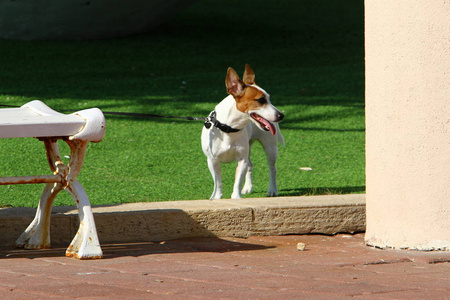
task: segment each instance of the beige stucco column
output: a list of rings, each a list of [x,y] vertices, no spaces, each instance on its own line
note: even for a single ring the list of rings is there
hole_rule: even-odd
[[[366,242],[370,245],[384,248],[389,247],[400,249],[405,248],[425,250],[440,249],[450,250],[450,0],[365,0],[366,101],[366,147],[367,221]]]

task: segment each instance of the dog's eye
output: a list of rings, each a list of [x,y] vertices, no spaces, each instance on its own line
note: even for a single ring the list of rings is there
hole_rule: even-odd
[[[267,100],[264,96],[258,99],[255,99],[255,101],[256,101],[262,105],[266,104],[267,102]]]

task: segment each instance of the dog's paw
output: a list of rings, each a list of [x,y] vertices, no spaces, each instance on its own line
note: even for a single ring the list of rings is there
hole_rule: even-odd
[[[268,191],[267,196],[268,197],[277,197],[278,196],[278,192],[276,191]]]
[[[241,199],[241,197],[242,199],[241,194],[234,193],[231,195],[231,199]]]
[[[242,190],[241,193],[244,194],[248,194],[252,192],[252,188],[251,184],[250,186],[245,185]]]
[[[222,197],[222,193],[213,193],[210,198],[210,200],[220,200]]]

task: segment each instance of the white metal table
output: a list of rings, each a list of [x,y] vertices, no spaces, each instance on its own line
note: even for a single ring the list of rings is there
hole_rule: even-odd
[[[88,142],[101,142],[105,132],[105,119],[101,110],[94,108],[84,110],[68,115],[54,111],[39,100],[34,100],[18,108],[10,108],[0,109],[0,138],[34,137],[44,142],[48,163],[53,174],[49,175],[10,177],[0,177],[0,185],[47,183],[41,196],[35,217],[28,227],[16,241],[16,246],[28,249],[44,249],[50,247],[50,221],[52,205],[57,194],[62,190],[69,191],[77,205],[80,223],[78,231],[66,251],[66,256],[81,259],[93,259],[102,257],[102,252],[98,238],[91,206],[85,190],[76,178],[81,171]],[[62,162],[57,141],[62,140],[68,144],[71,152],[70,159],[67,165]]]

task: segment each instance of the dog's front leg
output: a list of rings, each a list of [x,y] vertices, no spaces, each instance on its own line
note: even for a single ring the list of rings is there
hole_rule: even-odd
[[[241,197],[241,190],[248,167],[248,159],[240,159],[242,160],[238,160],[235,177],[235,181],[233,191],[231,198],[234,199],[240,199]]]
[[[248,166],[245,179],[245,183],[244,186],[242,190],[242,194],[247,194],[251,193],[253,188],[252,179],[252,175],[253,165],[250,159],[249,158]]]
[[[222,195],[222,181],[220,163],[219,161],[211,158],[208,158],[208,166],[214,181],[214,189],[212,194],[210,198],[210,200],[217,199],[221,199]]]

